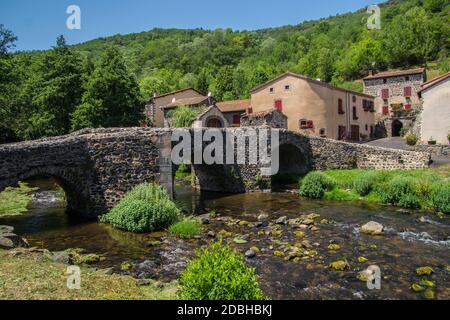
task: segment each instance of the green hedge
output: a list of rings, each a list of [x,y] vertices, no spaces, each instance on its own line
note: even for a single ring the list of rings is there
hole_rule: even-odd
[[[436,186],[431,195],[431,202],[433,207],[435,211],[444,213],[446,214],[450,214],[450,186],[440,185],[441,186]]]
[[[123,199],[107,214],[100,218],[101,222],[110,224],[117,228],[137,233],[151,232],[158,230],[162,230],[167,228],[181,219],[181,212],[174,203],[165,189],[158,185],[145,183],[136,187],[131,191],[127,193]]]
[[[180,281],[180,293],[181,299],[190,300],[259,300],[264,299],[264,295],[258,283],[258,277],[255,273],[254,269],[246,266],[242,256],[238,254],[227,245],[217,241],[208,247],[201,249],[196,252],[196,256],[188,265],[186,270],[181,274]]]

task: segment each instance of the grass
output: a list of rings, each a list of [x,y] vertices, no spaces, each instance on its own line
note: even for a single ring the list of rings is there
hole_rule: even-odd
[[[85,269],[81,270],[81,290],[71,290],[67,289],[66,265],[53,262],[43,256],[21,255],[13,258],[7,251],[0,250],[0,300],[7,300],[171,300],[177,298],[177,286],[175,282],[157,288],[154,283],[147,286],[139,286],[136,280],[128,276],[112,275],[107,275]]]
[[[331,170],[323,172],[335,182],[335,188],[325,193],[324,200],[352,201],[361,200],[372,203],[382,203],[387,189],[392,186],[393,181],[405,180],[412,185],[408,195],[405,195],[404,199],[397,204],[407,207],[411,206],[412,198],[416,197],[421,208],[428,209],[433,209],[432,200],[432,194],[435,189],[445,187],[450,187],[450,165],[442,167],[408,171],[404,170],[384,171],[362,170]],[[361,179],[368,179],[369,193],[360,195],[355,189],[355,183],[361,182]]]
[[[31,188],[25,183],[19,183],[19,187],[13,187],[7,188],[2,192],[0,194],[0,216],[9,216],[20,215],[27,212],[27,207],[32,199],[30,193],[37,190],[37,188]]]
[[[195,219],[189,218],[187,218],[171,226],[170,225],[169,232],[172,234],[180,238],[185,239],[189,239],[193,237],[197,236],[201,234],[201,226],[199,221]]]
[[[181,164],[178,169],[175,175],[175,178],[178,180],[187,181],[185,182],[190,182],[192,177],[191,167],[189,165]]]

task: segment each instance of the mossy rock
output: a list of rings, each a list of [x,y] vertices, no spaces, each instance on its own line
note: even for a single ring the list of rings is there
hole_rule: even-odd
[[[249,226],[250,223],[247,221],[243,220],[239,222],[239,226],[245,226],[243,227]]]
[[[422,292],[426,289],[424,287],[417,283],[413,283],[415,284],[412,284],[411,289],[415,292]]]
[[[275,237],[281,237],[282,233],[282,231],[280,230],[273,230],[271,233],[272,236]]]
[[[295,234],[294,235],[298,238],[303,238],[305,237],[305,233],[302,231],[297,231],[293,233]]]
[[[235,238],[233,241],[237,244],[244,244],[248,243],[248,241],[240,238]]]
[[[419,275],[430,275],[434,273],[434,271],[431,267],[427,266],[425,267],[421,267],[416,269],[416,273]]]
[[[436,297],[435,291],[432,289],[427,289],[424,293],[424,298],[428,300],[434,300]]]
[[[79,255],[74,257],[74,260],[75,264],[85,264],[89,265],[100,262],[105,260],[107,258],[94,254],[88,254],[86,255]]]
[[[285,256],[284,252],[280,251],[274,251],[274,255],[278,257],[284,257]]]
[[[369,261],[367,258],[363,257],[359,257],[358,260],[359,263],[365,263]]]
[[[222,229],[222,231],[221,229],[218,233],[219,235],[224,237],[226,238],[230,238],[232,237],[232,233]]]
[[[336,251],[341,249],[341,246],[338,244],[330,244],[328,247],[329,250]]]
[[[344,271],[349,269],[350,267],[347,261],[342,260],[338,260],[331,263],[329,267],[335,270],[340,271]]]
[[[130,270],[132,268],[132,264],[128,262],[125,262],[121,264],[121,270],[126,271]]]
[[[258,247],[254,246],[249,249],[252,250],[256,253],[260,253],[260,249]]]
[[[433,287],[435,286],[434,282],[431,281],[426,279],[423,279],[418,283],[422,286],[429,287]]]
[[[309,213],[306,217],[306,218],[311,219],[317,219],[321,217],[320,215],[315,213],[311,213],[310,215]]]

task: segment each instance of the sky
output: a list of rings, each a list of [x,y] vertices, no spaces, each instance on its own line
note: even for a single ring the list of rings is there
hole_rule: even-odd
[[[47,49],[54,45],[56,37],[63,34],[69,44],[75,44],[101,37],[147,31],[153,28],[201,28],[205,29],[228,28],[235,30],[250,30],[287,25],[294,25],[306,20],[312,20],[357,10],[379,1],[369,0],[251,0],[161,0],[5,0],[0,0],[0,24],[13,31],[19,39],[16,45],[16,50],[36,50]],[[66,11],[69,5],[77,5],[81,11],[81,30],[68,30],[66,22],[70,15]]]

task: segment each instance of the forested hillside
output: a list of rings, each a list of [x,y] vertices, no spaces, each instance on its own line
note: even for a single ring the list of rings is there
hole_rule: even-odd
[[[392,0],[382,5],[382,30],[368,30],[365,24],[369,15],[365,9],[316,21],[307,21],[298,25],[252,31],[213,30],[197,30],[156,29],[138,34],[122,35],[98,39],[70,47],[60,38],[56,47],[50,51],[9,54],[6,47],[1,54],[0,101],[0,141],[20,140],[65,133],[88,126],[95,127],[133,124],[138,123],[144,100],[154,95],[185,87],[193,87],[205,93],[211,91],[217,99],[226,100],[248,97],[250,89],[288,70],[361,91],[361,84],[354,81],[366,75],[369,69],[406,68],[419,65],[427,66],[435,73],[450,71],[450,0]]]

